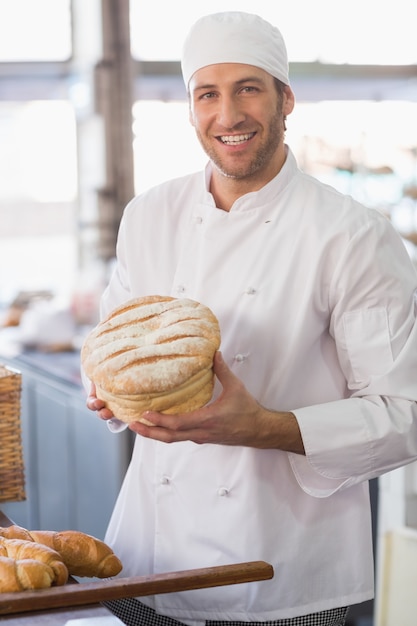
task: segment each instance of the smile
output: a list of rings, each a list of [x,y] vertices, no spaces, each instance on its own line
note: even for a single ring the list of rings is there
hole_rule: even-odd
[[[254,132],[252,133],[237,135],[230,135],[220,136],[220,140],[225,144],[230,145],[238,145],[247,141],[252,138],[255,134]]]

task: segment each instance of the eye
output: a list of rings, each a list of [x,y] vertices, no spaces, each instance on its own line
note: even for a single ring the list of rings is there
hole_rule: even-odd
[[[203,92],[197,96],[197,100],[201,101],[202,100],[208,100],[213,99],[216,95],[217,94],[213,91],[208,91],[210,92]]]
[[[258,88],[250,85],[244,87],[242,87],[241,92],[242,93],[254,93],[259,91]]]

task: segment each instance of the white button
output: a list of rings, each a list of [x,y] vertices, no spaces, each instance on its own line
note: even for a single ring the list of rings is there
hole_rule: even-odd
[[[166,485],[170,484],[170,480],[168,476],[162,476],[160,481],[162,485]]]
[[[201,224],[203,222],[203,218],[200,216],[195,216],[195,223],[197,224]]]
[[[256,289],[253,287],[248,287],[246,290],[246,294],[249,295],[254,295],[256,293]]]
[[[221,496],[227,496],[229,494],[229,490],[227,488],[223,487],[222,487],[218,489],[218,495]]]
[[[245,355],[241,354],[237,354],[236,356],[235,354],[234,360],[238,362],[243,362],[247,357]]]
[[[184,293],[185,291],[185,286],[183,285],[178,285],[176,289],[177,293]]]

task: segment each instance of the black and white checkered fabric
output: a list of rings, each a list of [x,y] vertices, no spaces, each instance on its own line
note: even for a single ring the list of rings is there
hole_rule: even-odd
[[[103,602],[103,604],[125,624],[128,626],[184,626],[184,624],[172,618],[158,614],[152,609],[146,606],[134,598],[128,599],[116,600]],[[284,619],[276,621],[258,622],[250,622],[256,626],[344,626],[349,608],[343,607],[289,619]],[[206,621],[206,626],[248,626],[248,622],[226,621]]]

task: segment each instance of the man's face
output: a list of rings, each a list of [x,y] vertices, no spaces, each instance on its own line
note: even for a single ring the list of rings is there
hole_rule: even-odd
[[[284,147],[284,117],[292,111],[294,100],[291,89],[286,87],[282,98],[278,93],[272,76],[260,68],[244,64],[225,63],[207,66],[197,71],[190,80],[190,120],[195,129],[201,145],[222,176],[239,180],[270,180],[279,170],[282,164]]]

